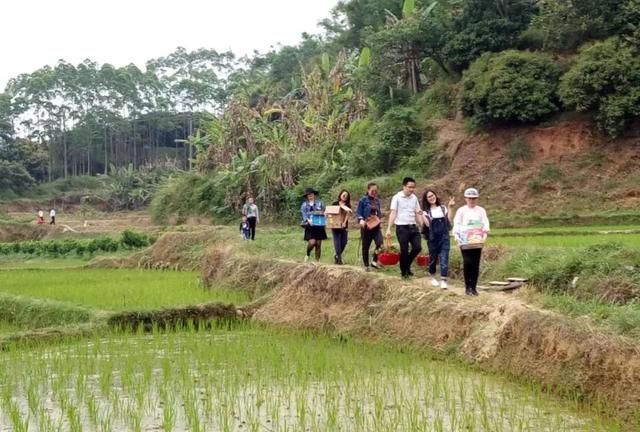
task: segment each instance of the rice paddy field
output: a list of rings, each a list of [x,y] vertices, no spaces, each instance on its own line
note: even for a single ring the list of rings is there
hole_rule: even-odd
[[[425,352],[392,345],[372,344],[333,335],[272,328],[249,323],[191,323],[172,332],[155,327],[150,332],[101,329],[86,336],[33,344],[5,343],[0,353],[0,431],[429,431],[628,431],[614,419],[602,417],[600,407],[584,406],[579,396],[559,398],[538,387],[474,370],[454,361],[436,360]],[[51,304],[62,313],[67,310],[80,314],[92,310],[97,315],[125,311],[141,311],[211,302],[241,305],[252,300],[240,287],[222,286],[206,289],[201,286],[196,272],[83,268],[85,258],[6,257],[0,260],[0,304],[4,297],[34,303],[39,309]],[[640,234],[582,234],[574,232],[527,235],[526,230],[496,230],[492,242],[510,247],[545,248],[552,246],[559,252],[614,240],[629,248],[640,248]],[[300,260],[305,250],[301,230],[285,228],[260,229],[256,242],[242,242],[244,250],[259,255]],[[28,322],[30,309],[20,323],[5,309],[0,316],[0,338],[43,326]],[[349,264],[359,264],[358,231],[353,229],[345,260]],[[332,246],[329,240],[324,246],[322,262],[332,262]]]
[[[459,365],[429,360],[419,353],[381,346],[341,340],[324,335],[273,330],[246,325],[229,329],[199,330],[195,325],[182,331],[127,334],[116,333],[52,347],[14,348],[0,354],[0,431],[164,430],[189,431],[558,431],[601,431],[618,430],[618,426],[580,409],[578,404],[556,399],[534,387],[520,385],[465,369]]]
[[[215,301],[225,303],[242,304],[249,300],[244,291],[221,288],[210,290],[201,288],[197,273],[193,272],[156,271],[132,269],[102,269],[68,268],[66,269],[19,269],[0,271],[0,293],[61,301],[76,305],[111,311],[149,309],[173,306],[182,306]]]

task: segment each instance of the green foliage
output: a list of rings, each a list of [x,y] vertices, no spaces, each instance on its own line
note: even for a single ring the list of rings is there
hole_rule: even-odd
[[[629,121],[640,116],[640,57],[631,47],[616,38],[612,38],[605,41],[596,43],[583,49],[578,56],[575,63],[567,73],[562,77],[559,91],[562,102],[568,106],[573,107],[579,111],[594,112],[599,126],[613,137],[620,135]]]
[[[462,106],[463,112],[483,124],[494,122],[530,122],[538,120],[558,110],[556,99],[556,93],[560,71],[549,56],[539,54],[510,50],[498,54],[487,53],[474,62],[464,74],[463,83]]]
[[[456,107],[457,87],[456,85],[446,80],[437,80],[421,95],[417,102],[419,113],[421,119],[452,118],[455,116]]]
[[[4,194],[21,193],[35,187],[35,181],[21,163],[8,161],[0,159],[0,193]]]
[[[601,38],[616,34],[622,30],[624,17],[622,10],[627,0],[543,0],[538,2],[540,11],[532,20],[531,29],[541,36],[543,48],[547,50],[568,50],[573,49],[588,40]]]
[[[535,6],[533,2],[526,0],[464,0],[460,9],[456,11],[456,15],[453,24],[453,29],[447,36],[447,41],[444,52],[447,61],[456,71],[460,72],[467,68],[474,60],[486,52],[496,52],[515,47],[518,41],[519,34],[526,28],[535,12]]]
[[[532,284],[543,291],[558,294],[569,294],[575,297],[585,299],[599,298],[606,301],[617,302],[625,302],[629,301],[640,293],[637,289],[628,291],[624,299],[618,296],[624,293],[615,290],[623,285],[636,286],[640,281],[640,274],[636,270],[637,264],[640,260],[640,252],[627,248],[617,243],[604,243],[557,253],[550,254],[546,249],[518,253],[513,259],[508,262],[505,271],[510,274],[520,274],[530,279]],[[605,278],[617,278],[619,287],[603,284]]]
[[[525,162],[531,159],[532,155],[531,149],[529,145],[525,139],[519,137],[507,146],[507,157],[512,166],[516,166],[519,161]]]
[[[129,249],[139,248],[148,246],[153,243],[154,239],[148,235],[127,230],[123,232],[121,239],[117,240],[109,237],[99,238],[87,240],[79,239],[51,240],[33,240],[9,243],[0,243],[0,255],[23,254],[41,256],[64,256],[74,253],[81,256],[87,253],[91,255],[98,252],[115,252],[122,248]]]
[[[386,173],[392,172],[403,158],[412,156],[416,148],[422,137],[418,122],[417,114],[415,109],[411,107],[394,107],[385,113],[381,121],[376,127],[376,134],[379,141],[379,145],[376,157],[381,170]]]

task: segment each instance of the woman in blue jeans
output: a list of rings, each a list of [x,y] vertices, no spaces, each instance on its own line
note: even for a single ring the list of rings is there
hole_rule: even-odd
[[[451,214],[451,207],[455,205],[455,199],[451,197],[447,206],[443,205],[437,194],[433,190],[427,189],[423,195],[422,204],[424,219],[424,225],[423,234],[428,243],[429,257],[429,272],[432,278],[431,285],[443,289],[447,289],[448,269],[450,246]],[[436,278],[436,267],[439,259],[441,277],[439,282]]]

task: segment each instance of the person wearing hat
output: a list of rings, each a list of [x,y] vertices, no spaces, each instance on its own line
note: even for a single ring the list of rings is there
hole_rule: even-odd
[[[455,215],[454,220],[453,234],[461,250],[463,261],[463,268],[465,283],[465,294],[469,295],[478,296],[477,284],[479,273],[481,253],[487,234],[490,230],[490,224],[485,209],[477,205],[479,194],[478,190],[474,188],[467,188],[464,193],[466,204],[458,209]]]
[[[328,238],[325,230],[325,226],[313,225],[312,214],[323,214],[325,210],[325,205],[317,197],[318,191],[313,188],[306,188],[304,192],[306,199],[302,204],[300,209],[301,215],[301,225],[304,229],[304,239],[307,243],[305,262],[309,260],[311,251],[315,249],[315,259],[319,262],[321,255],[321,245],[322,241]]]

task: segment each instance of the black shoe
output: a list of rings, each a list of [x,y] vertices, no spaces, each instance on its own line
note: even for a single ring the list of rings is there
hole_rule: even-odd
[[[473,288],[472,287],[471,292],[473,296],[478,296],[479,294],[476,289],[477,288]]]
[[[466,288],[465,291],[465,295],[469,296],[473,296],[473,292],[470,288]]]
[[[410,271],[409,271],[407,275],[411,277],[414,276],[414,273]]]
[[[338,255],[334,255],[334,264],[338,265],[339,263],[340,265],[340,259]]]
[[[338,263],[336,264],[342,265],[344,264],[341,256],[339,256],[337,257]]]

